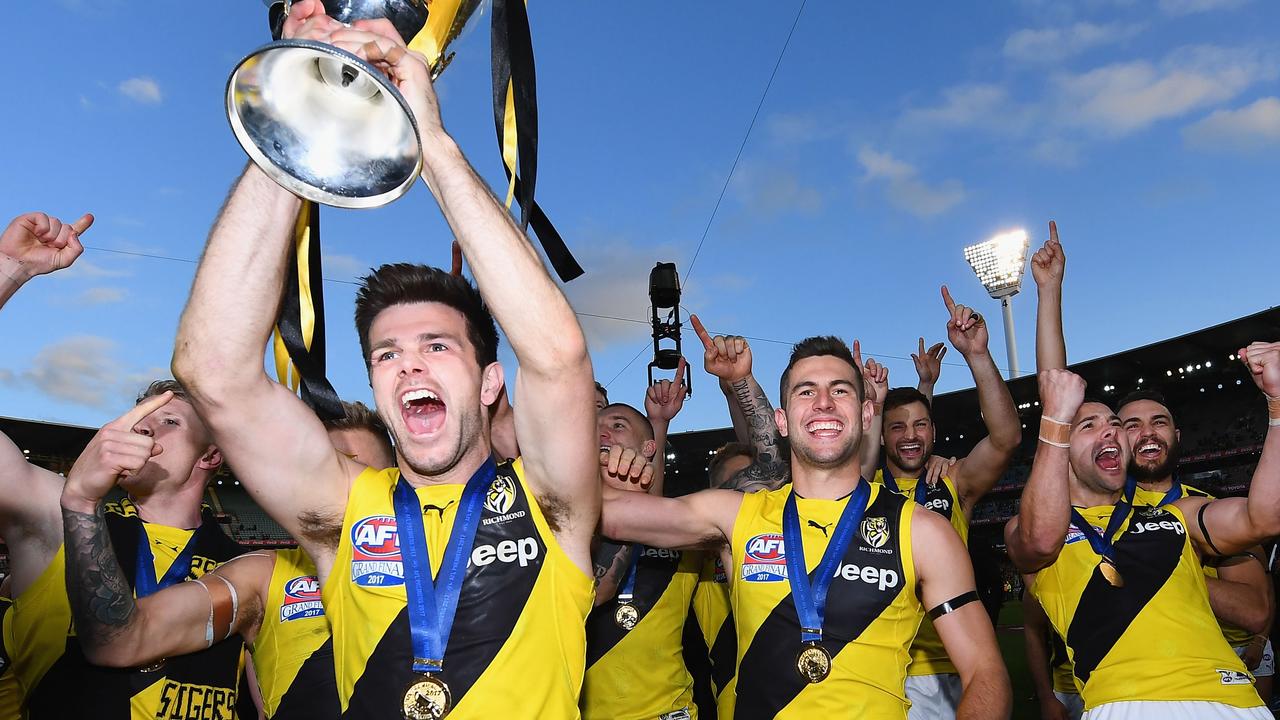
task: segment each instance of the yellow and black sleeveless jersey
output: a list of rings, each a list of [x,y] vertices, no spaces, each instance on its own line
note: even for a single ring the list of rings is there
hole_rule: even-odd
[[[261,625],[251,649],[265,716],[274,720],[299,720],[337,718],[340,712],[334,669],[333,646],[314,564],[301,549],[282,549],[274,552],[274,563]]]
[[[18,720],[21,716],[20,712],[22,703],[20,689],[9,657],[9,648],[13,646],[12,629],[12,616],[10,612],[12,601],[8,598],[0,598],[0,720]]]
[[[904,689],[909,646],[924,613],[916,594],[916,576],[911,550],[911,515],[915,505],[873,483],[869,506],[828,590],[822,643],[834,658],[829,678],[811,685],[797,673],[796,660],[801,647],[801,631],[787,576],[786,551],[782,530],[783,507],[792,486],[745,495],[733,531],[732,611],[738,634],[739,662],[733,683],[736,694],[732,717],[741,719],[834,717],[891,719],[906,718],[908,704]],[[846,500],[799,499],[798,504],[806,564],[811,574],[820,561]]]
[[[593,601],[593,579],[575,565],[560,547],[524,479],[520,459],[500,466],[486,495],[440,676],[448,685],[455,706],[450,718],[576,718],[585,662],[585,620]],[[396,468],[364,471],[351,487],[335,564],[322,592],[332,631],[339,697],[344,714],[352,718],[399,718],[404,694],[414,674],[404,574],[392,496],[400,472]],[[464,485],[449,484],[416,489],[422,504],[426,539],[433,574],[439,570]]]
[[[95,667],[87,663],[75,638],[65,583],[65,548],[60,548],[46,570],[13,601],[13,664],[30,718],[37,720],[68,717],[123,718],[152,718],[170,720],[209,720],[236,717],[237,685],[243,663],[243,642],[237,635],[198,653],[167,659],[160,669],[150,672]],[[140,526],[144,528],[153,556],[157,578],[165,574],[194,532],[142,522],[129,500],[105,505],[106,523],[117,558],[127,582],[134,585]],[[209,510],[202,513],[202,528],[196,541],[187,579],[197,578],[243,551],[220,528]]]
[[[693,701],[693,680],[684,662],[682,635],[700,570],[702,553],[643,547],[637,562],[635,584],[632,603],[640,613],[638,623],[628,632],[615,623],[616,600],[607,600],[592,610],[586,621],[587,651],[586,672],[580,703],[584,720],[652,720],[668,713],[684,710],[696,719],[697,709]]]
[[[911,663],[908,669],[908,676],[917,676],[939,674],[953,674],[957,672],[947,653],[931,619],[926,616],[923,620],[917,635],[910,648]],[[960,506],[958,492],[951,478],[944,476],[940,481],[926,491],[925,508],[947,518],[967,547],[969,526],[968,518]],[[913,498],[918,479],[913,477],[894,478],[902,494],[909,499]],[[875,482],[880,483],[882,479],[882,470],[876,473]]]
[[[1201,566],[1185,528],[1185,519],[1175,506],[1135,508],[1115,546],[1115,558],[1124,586],[1114,587],[1098,571],[1099,557],[1076,526],[1069,526],[1063,549],[1053,564],[1039,571],[1031,588],[1054,627],[1065,640],[1087,710],[1106,703],[1121,701],[1211,701],[1242,708],[1262,705],[1243,664],[1222,638],[1209,605]],[[1101,533],[1105,531],[1113,506],[1079,509],[1081,516]]]
[[[704,701],[699,698],[699,707],[706,717],[716,717],[716,706],[721,717],[732,717],[732,697],[731,682],[736,671],[737,639],[732,616],[728,572],[723,566],[720,553],[703,553],[698,583],[694,593],[685,642],[686,663],[695,677],[695,698],[698,694],[699,675],[692,670],[695,662],[705,668],[708,700]]]
[[[1249,631],[1242,629],[1219,619],[1219,625],[1222,633],[1227,642],[1233,647],[1240,647],[1248,644],[1253,636]],[[1135,491],[1134,504],[1157,507],[1162,505],[1165,500],[1166,492],[1147,490],[1138,485]],[[1213,495],[1196,487],[1179,483],[1181,493],[1173,500],[1189,497],[1201,497],[1209,499],[1215,499]],[[1218,567],[1206,565],[1202,567],[1206,577],[1219,578]]]

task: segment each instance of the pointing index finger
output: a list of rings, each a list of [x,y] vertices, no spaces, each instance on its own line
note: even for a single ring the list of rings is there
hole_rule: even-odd
[[[696,314],[690,314],[690,320],[696,334],[703,344],[705,349],[709,351],[713,349],[713,344],[709,334]]]
[[[145,399],[136,405],[109,425],[118,429],[130,430],[141,420],[165,405],[172,399],[173,395],[172,391],[166,391],[160,394]]]
[[[941,293],[948,311],[949,312],[954,313],[955,303],[946,285],[941,286]]]
[[[679,360],[675,376],[674,383],[682,389],[684,387],[687,370],[687,363],[684,357],[682,355]]]
[[[94,222],[95,218],[91,213],[86,213],[71,225],[71,227],[76,234],[82,234],[90,228]]]
[[[1056,222],[1053,220],[1049,220],[1049,242],[1055,244],[1060,244]]]

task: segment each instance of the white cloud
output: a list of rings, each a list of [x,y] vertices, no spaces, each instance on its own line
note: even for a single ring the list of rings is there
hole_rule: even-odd
[[[1006,89],[996,84],[979,83],[959,85],[944,90],[942,102],[936,106],[909,110],[904,116],[903,123],[913,126],[944,127],[1001,126],[1017,121],[1020,114],[1011,102]]]
[[[1171,54],[1158,65],[1145,61],[1111,64],[1080,74],[1059,76],[1055,82],[1059,107],[1055,115],[1064,121],[1115,136],[1125,135],[1145,128],[1159,121],[1180,116],[1230,100],[1257,82],[1276,77],[1276,68],[1255,51],[1202,46],[1181,49]]]
[[[1032,157],[1038,161],[1047,165],[1066,168],[1070,168],[1078,166],[1080,162],[1080,147],[1078,143],[1073,142],[1056,137],[1051,137],[1040,141],[1033,146],[1030,151]]]
[[[117,88],[120,93],[130,99],[143,104],[159,104],[162,100],[162,94],[159,85],[152,78],[139,76],[122,81]]]
[[[1264,97],[1247,106],[1233,110],[1219,110],[1184,129],[1183,136],[1188,144],[1207,149],[1249,150],[1270,146],[1280,146],[1280,97]]]
[[[1250,0],[1159,0],[1158,6],[1162,12],[1172,15],[1184,15],[1219,10],[1233,9],[1246,4]]]
[[[9,384],[28,384],[52,398],[74,404],[103,409],[117,408],[135,395],[139,388],[152,379],[167,376],[162,368],[151,368],[145,371],[129,371],[113,355],[116,344],[112,340],[99,336],[83,335],[68,337],[45,346],[32,359],[29,369],[16,373],[7,370],[2,378]]]
[[[1081,53],[1092,48],[1115,43],[1131,38],[1142,31],[1142,26],[1137,24],[1112,23],[1100,25],[1087,22],[1078,22],[1068,26],[1034,29],[1029,28],[1016,31],[1005,42],[1004,55],[1014,60],[1030,62],[1055,62]]]
[[[370,273],[372,265],[351,255],[323,253],[321,263],[325,277],[330,279],[354,281]]]
[[[79,295],[75,301],[78,305],[96,305],[120,302],[125,299],[127,292],[124,288],[103,286],[89,288]]]
[[[868,183],[884,181],[888,200],[892,205],[920,217],[929,217],[945,212],[963,201],[965,193],[962,183],[953,179],[932,186],[920,179],[918,171],[914,166],[894,158],[891,154],[864,147],[858,153],[857,157],[864,170],[862,181]]]
[[[811,215],[821,210],[823,203],[822,194],[816,187],[804,184],[793,171],[775,167],[764,167],[756,165],[739,166],[731,186],[735,195],[744,206],[747,212],[755,215],[770,216],[792,212]]]
[[[53,277],[62,280],[89,278],[105,278],[126,277],[132,275],[131,271],[103,267],[87,260],[83,256],[75,261],[70,267],[57,272]]]

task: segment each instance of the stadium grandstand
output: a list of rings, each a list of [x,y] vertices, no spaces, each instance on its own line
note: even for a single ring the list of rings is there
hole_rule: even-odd
[[[1157,343],[1072,365],[1071,369],[1087,379],[1090,395],[1112,403],[1137,388],[1155,388],[1167,397],[1182,433],[1182,454],[1178,470],[1183,481],[1222,496],[1244,494],[1260,453],[1267,420],[1256,389],[1233,355],[1252,340],[1280,338],[1280,306]],[[1035,374],[1027,374],[1008,383],[1023,420],[1024,435],[1020,454],[994,491],[987,495],[974,511],[971,547],[996,550],[987,562],[998,561],[1003,593],[1017,592],[1018,579],[1003,559],[1002,527],[1017,511],[1019,497],[1029,471],[1040,414]],[[224,468],[211,484],[205,499],[234,538],[245,545],[279,547],[297,544],[251,500],[229,469]],[[65,475],[96,429],[0,417],[0,428],[37,464]],[[704,487],[708,460],[717,447],[734,438],[729,428],[678,433],[670,436],[666,459],[669,493],[682,494]],[[974,389],[939,394],[934,400],[934,417],[940,429],[936,452],[945,456],[965,456],[984,433]],[[7,562],[0,557],[0,573],[7,571]]]

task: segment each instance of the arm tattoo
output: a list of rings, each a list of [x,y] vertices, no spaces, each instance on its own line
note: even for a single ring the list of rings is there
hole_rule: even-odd
[[[593,559],[595,580],[597,591],[597,603],[614,598],[629,565],[634,548],[633,544],[618,545],[603,539]]]
[[[755,454],[752,464],[729,479],[723,488],[745,492],[752,492],[763,489],[771,490],[779,488],[790,480],[790,460],[784,455],[781,436],[774,419],[774,411],[762,388],[749,377],[733,382],[730,386],[749,426],[750,441]]]
[[[115,554],[106,527],[103,509],[100,504],[93,515],[81,513],[63,508],[62,513],[65,537],[66,586],[78,636],[98,645],[108,644],[128,626],[134,617],[136,607],[133,592],[126,580]]]

